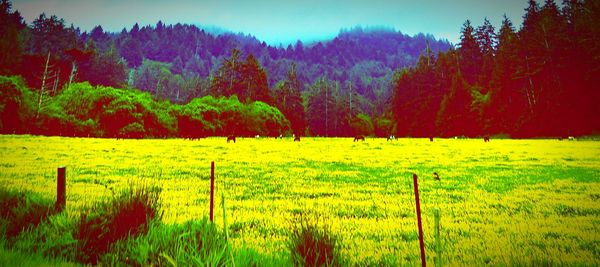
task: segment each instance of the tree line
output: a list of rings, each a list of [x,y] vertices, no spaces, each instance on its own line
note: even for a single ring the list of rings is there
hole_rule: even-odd
[[[168,101],[156,101],[149,93],[131,89],[119,89],[101,86],[92,86],[87,82],[75,83],[53,96],[46,95],[41,98],[36,92],[27,88],[22,78],[17,76],[10,77],[0,76],[0,117],[0,129],[2,133],[20,134],[25,133],[32,134],[87,137],[136,138],[150,137],[155,138],[182,137],[191,139],[232,134],[239,136],[277,136],[290,132],[290,123],[278,109],[259,101],[241,103],[236,96],[226,97],[222,96],[218,97],[208,96],[197,98],[186,104],[173,104]]]
[[[149,101],[180,107],[190,114],[204,114],[200,106],[192,106],[199,99],[233,99],[243,106],[255,106],[275,117],[273,109],[280,111],[289,125],[287,129],[277,126],[275,131],[318,136],[388,135],[405,136],[473,136],[503,134],[518,137],[580,135],[597,133],[599,127],[598,110],[598,50],[598,4],[594,1],[565,1],[560,9],[553,1],[548,0],[541,6],[535,1],[529,1],[522,28],[518,32],[506,16],[498,32],[486,18],[482,26],[474,27],[467,19],[461,31],[461,41],[455,49],[446,41],[439,41],[428,35],[409,36],[384,28],[343,30],[334,40],[308,45],[299,42],[286,48],[270,46],[250,36],[229,33],[214,35],[192,25],[165,25],[160,21],[154,26],[134,26],[119,33],[107,33],[99,25],[88,33],[72,26],[66,27],[62,19],[42,14],[30,25],[25,24],[18,11],[12,11],[9,0],[1,0],[1,18],[0,75],[21,75],[24,88],[29,87],[35,96],[33,104],[35,124],[39,125],[44,99],[53,99],[79,82],[87,80],[89,90],[100,88],[135,88],[148,93]],[[170,111],[170,116],[177,119],[176,126],[166,126],[162,134],[155,134],[144,123],[127,129],[143,128],[149,136],[189,135],[194,127],[206,129],[194,135],[221,134],[238,130],[230,124],[212,124],[204,115],[181,117]],[[114,135],[121,130],[106,131],[101,127],[91,131],[98,135]],[[240,126],[245,135],[253,133],[247,126]],[[221,101],[218,109],[232,106]],[[58,117],[65,118],[73,114],[66,113]],[[95,124],[101,117],[92,117]]]
[[[506,15],[498,32],[486,18],[482,26],[474,27],[468,19],[462,27],[460,43],[457,48],[436,55],[426,49],[415,67],[402,69],[396,73],[393,106],[393,113],[398,136],[473,136],[495,134],[506,134],[514,137],[563,136],[597,134],[600,127],[599,107],[600,51],[600,3],[596,1],[582,1],[576,0],[564,1],[561,9],[553,0],[547,0],[540,6],[536,1],[530,0],[526,9],[522,27],[517,31]]]

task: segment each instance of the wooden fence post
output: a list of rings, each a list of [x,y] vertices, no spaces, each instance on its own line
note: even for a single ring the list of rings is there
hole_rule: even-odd
[[[417,179],[418,179],[417,175],[413,173],[414,189],[415,192],[416,208],[418,223],[419,239],[420,245],[420,249],[422,265],[424,267],[426,266],[426,261],[424,245],[423,236],[421,217],[420,202],[419,203],[418,186]]]
[[[214,161],[212,161],[211,164],[211,175],[210,194],[210,220],[212,223],[213,219],[214,199]]]
[[[66,167],[62,166],[60,166],[57,170],[57,197],[55,205],[55,209],[60,212],[61,211],[65,208],[66,204]]]

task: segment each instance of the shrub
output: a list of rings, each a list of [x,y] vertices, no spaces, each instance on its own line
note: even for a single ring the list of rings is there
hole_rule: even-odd
[[[159,190],[156,188],[140,188],[142,189],[129,190],[108,202],[102,203],[96,206],[86,213],[82,213],[75,236],[78,241],[78,253],[77,257],[81,262],[96,264],[99,256],[107,252],[110,246],[117,241],[127,237],[145,233],[148,228],[148,223],[152,220],[160,218],[159,210]]]
[[[49,216],[55,213],[54,208],[54,204],[51,200],[43,199],[36,195],[29,193],[16,192],[4,189],[0,189],[0,228],[3,232],[3,236],[10,240],[17,236],[23,231],[33,226],[36,226]]]
[[[351,126],[354,130],[355,134],[366,135],[372,135],[374,132],[374,127],[372,121],[372,119],[367,115],[362,113],[355,115],[357,116],[353,118],[351,122]]]
[[[291,234],[289,244],[289,248],[291,252],[291,258],[295,265],[302,266],[337,266],[341,265],[340,258],[338,251],[338,239],[331,232],[328,226],[319,227],[317,223],[310,222],[301,216],[296,222]]]
[[[27,130],[25,126],[27,121],[28,121],[33,117],[34,93],[27,89],[21,77],[10,77],[0,76],[0,133],[23,133]]]
[[[143,125],[139,123],[136,122],[128,125],[122,128],[119,132],[119,136],[122,138],[135,138],[139,139],[144,137],[145,133],[145,130]]]

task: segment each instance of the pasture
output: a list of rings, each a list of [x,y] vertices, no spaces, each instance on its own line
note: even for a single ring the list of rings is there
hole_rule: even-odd
[[[341,254],[350,264],[420,265],[419,246],[412,173],[418,174],[425,244],[428,264],[432,264],[435,256],[433,209],[441,209],[442,262],[446,265],[600,265],[600,141],[519,140],[448,139],[406,138],[390,141],[367,137],[365,142],[353,142],[353,138],[302,138],[300,143],[288,138],[238,138],[236,143],[227,143],[225,137],[200,139],[130,140],[24,136],[0,136],[0,186],[7,188],[36,192],[51,198],[56,197],[56,167],[67,166],[66,214],[75,221],[79,213],[100,200],[109,198],[118,190],[137,184],[154,185],[161,188],[160,199],[165,224],[178,224],[207,217],[209,212],[210,162],[215,161],[216,207],[220,207],[221,193],[225,197],[229,239],[233,248],[249,248],[261,254],[283,257],[289,253],[286,244],[294,218],[302,216],[328,226],[340,242]],[[222,229],[223,210],[215,207],[215,223]],[[439,173],[439,182],[432,177],[433,172]]]

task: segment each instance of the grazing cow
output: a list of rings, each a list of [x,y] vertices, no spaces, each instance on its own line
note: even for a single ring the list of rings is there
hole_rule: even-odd
[[[485,142],[489,142],[490,141],[490,137],[486,135],[486,136],[483,137],[484,141]]]
[[[429,136],[430,143],[431,142],[433,142],[433,136]]]
[[[433,175],[434,180],[436,180],[440,181],[440,178],[438,174],[436,173],[438,172],[434,172]]]
[[[354,142],[356,142],[362,140],[363,142],[365,141],[365,137],[362,135],[356,135],[354,138]]]
[[[294,138],[294,142],[297,142],[295,141],[300,142],[301,138],[300,140],[300,136],[295,136]]]
[[[228,142],[233,141],[235,144],[236,142],[236,136],[234,135],[229,135],[227,138],[227,143],[230,143]]]
[[[391,141],[396,140],[396,137],[394,135],[390,135],[390,137],[389,135],[386,141]]]
[[[570,141],[574,141],[576,139],[572,136],[568,136],[568,140]]]

